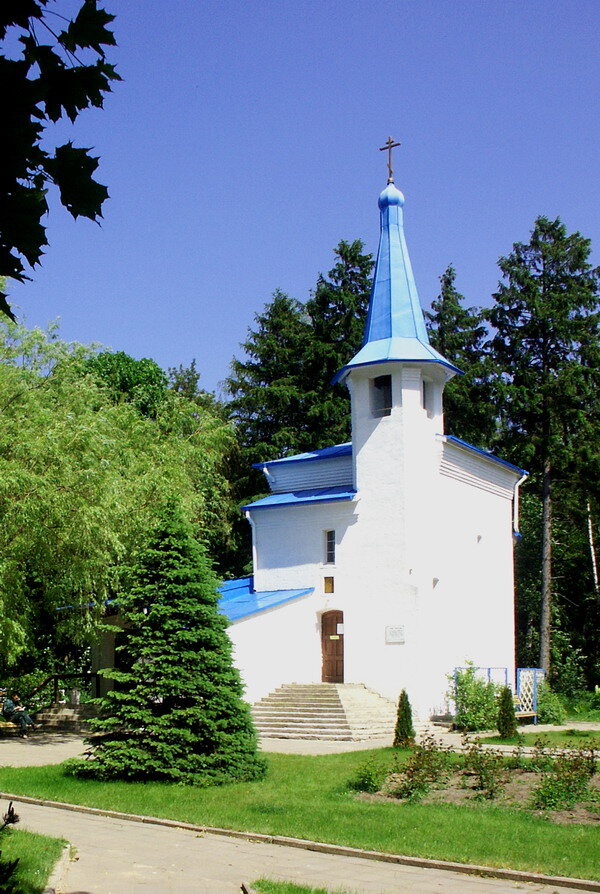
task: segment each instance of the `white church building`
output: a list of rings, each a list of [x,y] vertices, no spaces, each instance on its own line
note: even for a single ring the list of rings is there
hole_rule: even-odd
[[[363,346],[335,376],[350,391],[352,432],[351,442],[260,464],[271,494],[243,508],[253,533],[253,576],[222,584],[220,610],[228,616],[235,660],[245,684],[247,700],[253,703],[283,684],[359,683],[393,701],[405,687],[419,722],[446,710],[447,674],[470,659],[478,666],[508,668],[508,681],[514,678],[513,537],[517,529],[518,489],[525,476],[522,469],[444,432],[443,387],[460,370],[430,346],[402,229],[404,197],[394,185],[390,170],[389,183],[380,196],[381,234]]]

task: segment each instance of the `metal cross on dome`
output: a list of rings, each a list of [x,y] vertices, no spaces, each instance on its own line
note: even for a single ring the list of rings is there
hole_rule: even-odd
[[[387,141],[384,146],[380,147],[380,151],[388,150],[388,184],[394,182],[393,178],[392,157],[392,149],[401,145],[401,143],[394,141],[390,135]]]

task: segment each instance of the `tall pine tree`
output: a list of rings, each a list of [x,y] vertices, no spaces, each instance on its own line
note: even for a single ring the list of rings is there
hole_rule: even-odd
[[[257,462],[294,453],[306,449],[310,446],[305,424],[307,397],[303,387],[306,359],[310,341],[310,326],[302,305],[278,289],[262,314],[255,315],[257,329],[249,331],[248,339],[242,346],[246,356],[243,360],[233,359],[231,373],[225,383],[226,390],[232,396],[228,406],[248,461]]]
[[[458,367],[465,374],[456,376],[448,382],[444,390],[444,414],[446,431],[478,446],[486,448],[491,444],[496,428],[496,413],[492,398],[492,390],[490,378],[490,360],[485,349],[487,333],[480,309],[464,307],[464,298],[455,287],[456,271],[450,264],[440,279],[441,288],[438,298],[432,302],[432,312],[424,312],[431,344],[445,357]]]
[[[265,764],[257,754],[257,742],[248,705],[242,701],[242,683],[232,661],[232,646],[226,631],[227,621],[217,610],[217,582],[208,559],[175,505],[163,511],[145,547],[141,548],[131,569],[128,587],[119,601],[119,611],[124,630],[117,637],[117,662],[120,667],[110,672],[116,687],[101,700],[100,715],[95,725],[101,735],[93,739],[90,756],[74,764],[75,774],[107,779],[147,780],[154,779],[204,785],[259,778],[264,774]]]
[[[342,384],[331,385],[331,381],[336,372],[359,350],[362,344],[371,288],[374,263],[372,255],[364,252],[364,246],[361,240],[350,242],[342,240],[335,250],[336,262],[326,277],[320,274],[313,296],[305,303],[311,324],[310,343],[306,366],[305,389],[310,393],[307,423],[313,448],[320,448],[347,441],[350,436],[350,404],[347,388]]]
[[[540,665],[549,673],[551,662],[553,575],[553,516],[555,495],[578,489],[597,462],[597,449],[581,445],[598,443],[598,371],[599,271],[590,265],[590,241],[578,233],[568,234],[562,221],[538,217],[528,243],[515,243],[511,254],[498,260],[503,277],[488,317],[495,330],[491,343],[498,367],[496,382],[504,448],[520,464],[533,472],[532,485],[540,495],[542,506],[541,535],[541,572]]]

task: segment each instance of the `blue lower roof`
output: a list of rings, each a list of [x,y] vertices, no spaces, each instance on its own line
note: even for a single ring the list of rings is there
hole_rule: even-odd
[[[293,589],[266,591],[253,591],[253,576],[243,578],[225,582],[218,588],[221,595],[219,603],[219,611],[231,621],[235,621],[274,607],[303,596],[308,595],[314,591],[313,587],[301,589]]]
[[[344,456],[352,456],[352,442],[345,442],[347,443],[332,446],[276,459],[271,461],[256,463],[252,467],[259,469],[269,466],[286,463],[293,463],[320,460],[332,459]]]
[[[243,506],[241,510],[251,510],[296,505],[303,505],[315,503],[351,500],[355,497],[357,491],[347,486],[335,486],[333,487],[316,488],[284,493],[274,493],[252,503]]]

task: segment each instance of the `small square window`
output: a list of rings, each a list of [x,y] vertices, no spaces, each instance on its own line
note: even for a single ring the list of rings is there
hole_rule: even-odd
[[[325,531],[325,564],[334,564],[336,557],[336,549],[335,530]]]
[[[421,395],[421,404],[423,409],[430,415],[433,409],[433,387],[431,382],[425,379],[422,380]]]
[[[324,579],[324,593],[329,594],[334,593],[334,578],[331,576],[325,576]]]
[[[391,375],[382,375],[371,380],[371,403],[372,415],[375,417],[389,416],[391,414],[392,402],[392,386]]]

